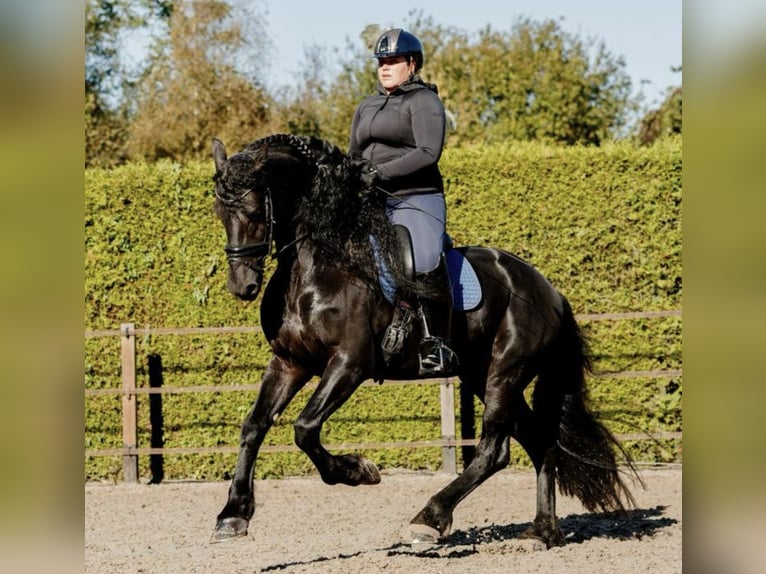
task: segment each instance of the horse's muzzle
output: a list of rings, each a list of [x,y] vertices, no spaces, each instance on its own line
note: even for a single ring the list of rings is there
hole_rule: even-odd
[[[240,299],[247,301],[253,301],[258,295],[262,286],[263,272],[259,271],[240,263],[235,263],[229,265],[229,273],[227,283],[227,290]]]

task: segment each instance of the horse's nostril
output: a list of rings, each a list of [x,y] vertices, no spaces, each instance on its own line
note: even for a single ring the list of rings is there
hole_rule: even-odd
[[[245,292],[247,297],[251,299],[254,299],[257,295],[259,291],[259,285],[257,284],[252,284],[248,285]]]
[[[238,289],[233,292],[238,298],[242,300],[249,301],[254,300],[257,296],[260,290],[260,285],[257,283],[250,283],[243,289]]]

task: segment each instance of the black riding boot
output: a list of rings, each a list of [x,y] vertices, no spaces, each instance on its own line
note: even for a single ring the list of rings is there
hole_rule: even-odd
[[[420,300],[420,310],[423,321],[424,335],[419,347],[419,371],[421,375],[454,373],[458,365],[458,359],[456,353],[449,347],[450,341],[452,309],[451,288],[444,259],[442,259],[438,268],[432,272],[424,274],[418,274],[417,280],[427,286],[433,293],[432,297]]]

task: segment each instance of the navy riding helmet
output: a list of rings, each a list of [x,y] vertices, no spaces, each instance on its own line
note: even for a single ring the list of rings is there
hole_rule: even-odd
[[[376,41],[374,47],[374,58],[382,58],[400,56],[410,56],[414,58],[415,62],[415,72],[419,71],[422,67],[424,62],[424,55],[422,43],[415,35],[400,28],[396,28],[384,32]]]

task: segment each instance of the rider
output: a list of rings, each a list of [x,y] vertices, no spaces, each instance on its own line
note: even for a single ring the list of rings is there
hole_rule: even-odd
[[[451,315],[450,285],[443,254],[446,231],[446,208],[442,177],[438,167],[445,136],[445,110],[435,85],[424,82],[418,74],[424,63],[423,45],[416,36],[400,28],[385,31],[374,44],[374,55],[378,64],[378,93],[365,98],[358,106],[353,117],[350,134],[349,156],[368,162],[369,172],[364,176],[387,195],[387,215],[393,224],[405,227],[409,232],[413,248],[416,280],[428,286],[437,294],[421,304],[426,336],[420,344],[420,374],[450,373],[457,366],[457,357],[449,346]],[[409,303],[399,302],[408,308]]]

